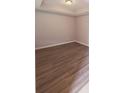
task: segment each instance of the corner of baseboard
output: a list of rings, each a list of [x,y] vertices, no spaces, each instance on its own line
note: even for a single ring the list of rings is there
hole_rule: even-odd
[[[48,45],[49,46],[38,47],[34,49],[37,50],[38,50],[46,48],[52,47],[65,44],[74,42],[76,41],[71,41],[67,42],[64,42],[56,44]]]
[[[74,41],[78,43],[86,46],[89,47],[89,45],[85,43],[78,41]]]

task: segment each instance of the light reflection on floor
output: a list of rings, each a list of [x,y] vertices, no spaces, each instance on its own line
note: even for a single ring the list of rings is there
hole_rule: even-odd
[[[89,93],[89,83],[88,83],[77,93]]]

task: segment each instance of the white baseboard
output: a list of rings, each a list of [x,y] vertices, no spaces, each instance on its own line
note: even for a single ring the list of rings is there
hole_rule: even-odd
[[[56,46],[65,44],[74,42],[76,41],[70,41],[68,42],[64,42],[56,44],[54,44],[46,46],[35,48],[35,50],[37,50],[47,48]]]
[[[54,44],[46,46],[35,48],[35,50],[37,50],[47,48],[56,46],[65,44],[69,43],[76,42],[78,43],[89,47],[89,45],[85,43],[83,43],[79,41],[70,41],[68,42],[64,42],[56,44]]]
[[[86,46],[89,47],[89,45],[85,43],[78,41],[74,41],[78,43]]]

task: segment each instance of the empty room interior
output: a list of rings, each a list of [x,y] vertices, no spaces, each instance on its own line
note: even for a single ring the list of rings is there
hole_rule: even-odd
[[[89,1],[87,0],[35,0],[35,56],[36,62],[35,60],[36,68],[36,93],[88,93],[89,89]]]

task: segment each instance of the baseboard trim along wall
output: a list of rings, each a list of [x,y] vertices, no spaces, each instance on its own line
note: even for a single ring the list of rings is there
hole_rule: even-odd
[[[72,43],[73,42],[77,42],[78,43],[89,47],[89,45],[85,43],[83,43],[79,41],[68,41],[70,42],[66,42],[55,44],[50,45],[41,47],[35,48],[35,50],[38,50],[46,48],[52,47],[65,44]]]
[[[86,46],[89,47],[89,45],[85,43],[78,41],[74,41],[78,43]]]
[[[46,46],[35,48],[35,50],[37,50],[47,48],[56,46],[65,44],[74,42],[76,41],[70,41],[68,42],[64,42],[56,44],[54,44]]]

